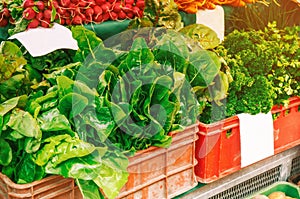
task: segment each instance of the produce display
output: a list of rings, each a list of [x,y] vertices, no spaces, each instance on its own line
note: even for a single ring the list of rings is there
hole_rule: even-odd
[[[83,197],[89,199],[116,198],[128,180],[128,173],[129,158],[141,151],[153,147],[169,148],[172,141],[171,133],[177,133],[198,122],[210,123],[242,113],[256,114],[269,112],[274,105],[287,105],[291,96],[300,96],[300,73],[299,26],[287,27],[283,29],[278,28],[274,22],[260,30],[234,30],[221,42],[213,30],[203,24],[194,24],[184,25],[180,12],[195,13],[200,9],[214,9],[216,5],[244,6],[255,2],[251,0],[216,1],[148,0],[4,0],[0,2],[0,73],[0,172],[18,184],[25,184],[40,180],[52,174],[74,179]],[[55,22],[69,29],[78,46],[78,50],[60,49],[39,57],[33,57],[19,40],[6,40],[10,35],[40,27],[50,29]],[[120,22],[129,19],[127,30],[105,40],[97,36],[92,26],[108,21]],[[291,198],[281,191],[266,195],[258,195],[253,198],[285,199]]]
[[[142,37],[130,37],[126,34],[119,36],[120,41],[116,48],[106,46],[94,33],[81,26],[73,26],[71,31],[79,46],[79,50],[59,50],[40,57],[33,57],[16,42],[6,41],[1,43],[1,67],[2,73],[0,85],[2,121],[1,126],[1,172],[9,177],[15,182],[23,184],[41,179],[50,174],[56,174],[76,179],[77,184],[85,197],[100,198],[99,187],[107,198],[114,198],[125,183],[128,175],[126,168],[128,164],[128,156],[134,155],[136,151],[145,149],[151,146],[168,147],[171,142],[171,137],[167,134],[172,131],[180,130],[189,125],[195,124],[197,116],[202,109],[195,96],[196,91],[205,91],[213,83],[220,72],[221,63],[219,57],[212,51],[204,50],[193,40],[174,31],[162,29],[149,33],[153,34],[152,40],[147,40]]]

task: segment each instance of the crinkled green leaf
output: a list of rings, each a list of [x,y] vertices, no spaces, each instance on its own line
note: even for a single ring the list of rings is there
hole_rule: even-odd
[[[60,99],[66,95],[72,93],[76,93],[76,96],[74,97],[80,97],[77,95],[81,95],[89,100],[89,104],[93,104],[95,100],[95,96],[96,98],[98,95],[98,93],[90,88],[85,84],[79,81],[74,81],[69,78],[65,76],[59,76],[58,78],[57,76],[57,81],[59,97]],[[75,104],[76,102],[77,101],[73,102]]]
[[[99,107],[97,111],[97,113],[91,111],[87,111],[82,117],[85,122],[79,125],[85,126],[87,130],[88,129],[93,128],[96,133],[99,136],[95,137],[90,137],[90,139],[98,139],[97,142],[105,142],[106,140],[115,128],[115,123],[110,113],[110,110],[106,107]],[[85,133],[87,132],[82,132]]]
[[[144,67],[148,65],[146,64],[151,64],[154,60],[154,56],[153,54],[147,45],[147,44],[144,38],[139,37],[134,40],[131,48],[128,54],[118,67],[119,69],[121,77],[122,76],[131,70],[135,70],[140,69],[140,73],[148,67]],[[144,75],[146,74],[145,72]]]
[[[26,91],[28,85],[24,85],[24,81],[26,81],[26,76],[23,74],[17,74],[15,75],[14,75],[7,80],[1,83],[0,84],[0,92],[1,98],[4,98],[0,100],[3,101],[4,101],[17,96],[18,95],[22,95],[27,93],[27,89]]]
[[[24,138],[24,135],[20,134],[18,131],[12,130],[14,131],[10,132],[9,136],[6,138],[14,141],[17,141],[17,139],[21,139]]]
[[[111,71],[108,70],[104,71],[98,78],[99,83],[98,81],[98,83],[97,90],[100,96],[105,96],[106,93],[112,89],[109,88],[113,87],[114,82],[111,81],[113,81],[113,77],[114,75]]]
[[[69,93],[73,93],[74,81],[69,78],[65,76],[58,76],[56,79],[58,87],[59,97],[61,97]]]
[[[91,144],[83,141],[77,138],[71,137],[70,135],[66,134],[64,135],[53,136],[44,140],[44,144],[43,148],[38,151],[37,153],[35,162],[39,165],[42,166],[48,163],[55,167],[61,163],[69,159],[77,157],[82,157],[87,155],[93,152],[95,149],[94,145]]]
[[[122,187],[124,186],[128,179],[128,175],[129,175],[127,171],[128,163],[129,163],[128,158],[115,149],[115,151],[111,151],[107,153],[106,154],[102,159],[102,170],[101,168],[100,174],[94,181],[101,189],[106,197],[112,199],[117,197]]]
[[[63,162],[71,158],[80,157],[86,156],[87,155],[94,151],[95,149],[94,145],[91,144],[78,139],[77,140],[71,139],[73,140],[69,139],[65,141],[67,142],[63,142],[56,147],[56,153],[52,158],[52,163],[54,167],[55,167],[62,162]]]
[[[33,153],[39,150],[41,143],[41,137],[36,139],[37,138],[34,138],[26,137],[24,141],[24,148],[27,154],[28,153]]]
[[[48,138],[48,142],[42,149],[38,151],[35,159],[35,163],[40,166],[43,166],[49,162],[51,158],[55,155],[55,150],[57,145],[59,145],[62,140],[68,137],[68,135],[61,135],[57,136]]]
[[[214,84],[210,86],[210,97],[219,105],[221,105],[221,100],[226,98],[228,93],[227,92],[229,88],[229,81],[227,75],[221,71],[220,71],[218,75],[216,77],[214,81]]]
[[[131,114],[132,108],[130,105],[130,104],[123,102],[118,103],[120,104],[116,104],[112,102],[110,104],[113,117],[115,121],[118,125],[121,125],[124,121],[127,117],[128,119],[130,112]]]
[[[62,131],[60,130],[72,131],[71,126],[68,119],[62,114],[60,112],[57,108],[53,108],[55,109],[52,109],[39,115],[38,119],[40,127],[42,131]]]
[[[40,139],[41,137],[42,132],[41,131],[36,120],[32,117],[32,115],[27,112],[20,109],[14,109],[10,117],[10,119],[7,125],[14,130],[27,137],[31,137],[35,138]]]
[[[161,60],[159,59],[164,58],[164,60],[169,60],[171,61],[172,65],[178,68],[177,64],[180,65],[184,63],[185,59],[187,59],[190,53],[189,51],[190,51],[188,44],[187,46],[187,41],[185,37],[177,32],[169,30],[168,29],[167,34],[165,34],[161,35],[159,39],[153,48],[154,52],[156,51],[160,52],[161,51],[163,52],[160,54],[156,54],[155,52],[155,59]],[[173,61],[170,60],[175,60]],[[164,62],[159,62],[162,63]]]
[[[56,78],[59,76],[65,76],[71,79],[75,79],[75,78],[77,74],[76,70],[81,67],[82,67],[82,64],[79,62],[74,62],[76,63],[71,63],[66,65],[59,68],[55,68],[55,70],[49,71],[52,73],[43,74],[44,77],[49,81],[54,84],[56,82]]]
[[[124,186],[127,181],[128,173],[126,169],[128,165],[128,159],[122,154],[116,150],[111,151],[106,156],[107,148],[97,148],[94,152],[88,155],[83,157],[73,158],[66,161],[56,166],[52,162],[48,162],[46,166],[46,172],[48,173],[61,175],[65,177],[71,177],[76,179],[87,180],[92,180],[104,193],[107,198],[115,198],[119,193],[120,189]],[[85,193],[86,189],[83,190]]]

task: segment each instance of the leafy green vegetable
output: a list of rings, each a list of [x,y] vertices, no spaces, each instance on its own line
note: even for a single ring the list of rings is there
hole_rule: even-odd
[[[114,144],[129,154],[134,154],[135,151],[144,149],[150,146],[168,147],[171,142],[171,137],[167,135],[171,131],[180,129],[195,122],[196,117],[200,112],[199,106],[194,91],[196,88],[201,86],[203,90],[210,86],[219,74],[221,65],[219,57],[212,52],[203,50],[196,44],[189,46],[185,44],[192,41],[173,31],[167,31],[160,35],[161,32],[152,32],[149,29],[149,35],[153,33],[153,40],[148,40],[143,37],[136,37],[130,46],[130,50],[120,53],[118,58],[112,62],[115,67],[107,67],[100,75],[97,90],[104,102],[103,106],[107,106],[111,112],[111,116],[116,123],[115,129],[110,131],[109,138]],[[226,93],[228,86],[218,88],[220,98],[225,96],[222,92]],[[216,94],[212,99],[219,100]],[[222,80],[227,80],[224,76]],[[148,35],[146,31],[144,35]]]
[[[114,198],[118,195],[119,191],[127,181],[128,174],[126,170],[128,163],[128,159],[123,155],[118,152],[118,150],[111,151],[107,156],[105,156],[107,148],[101,148],[97,147],[91,154],[83,157],[78,157],[67,160],[58,165],[54,165],[55,162],[49,162],[46,166],[46,173],[58,174],[66,177],[70,177],[83,180],[90,181],[89,184],[93,186],[87,190],[90,190],[96,191],[94,183],[99,187],[100,187],[108,198]],[[83,194],[85,194],[89,197],[97,195],[100,195],[96,192],[91,193],[86,190],[83,190]],[[81,182],[79,185],[81,188],[86,187]],[[90,182],[92,181],[95,183]]]
[[[95,149],[93,145],[85,142],[77,138],[74,138],[67,134],[63,134],[65,135],[59,135],[50,137],[43,140],[44,145],[42,149],[37,152],[35,161],[38,165],[43,166],[49,162],[51,162],[51,165],[54,167],[67,160],[76,157],[82,157],[87,155],[94,151]]]
[[[33,137],[39,139],[41,138],[41,132],[38,125],[36,121],[29,113],[24,111],[20,109],[14,109],[10,117],[10,119],[8,123],[7,124],[8,126],[22,135],[28,137]]]
[[[229,84],[228,96],[225,100],[221,100],[219,104],[209,104],[201,117],[201,121],[207,123],[215,121],[221,118],[229,117],[241,113],[248,113],[253,114],[262,113],[266,113],[270,111],[274,104],[285,104],[290,97],[299,95],[299,86],[300,75],[299,70],[300,66],[299,35],[299,27],[288,27],[284,29],[277,29],[275,23],[269,25],[263,30],[240,31],[236,30],[227,35],[223,43],[214,50],[226,61],[222,64],[230,68],[230,73],[233,79]]]
[[[186,78],[189,83],[191,88],[190,88],[197,97],[200,105],[197,115],[201,114],[204,107],[205,107],[206,101],[213,101],[218,103],[227,96],[228,84],[231,80],[230,79],[230,74],[226,73],[221,73],[221,59],[214,53],[208,50],[204,50],[199,46],[199,42],[195,42],[194,39],[190,39],[180,34],[170,31],[167,32],[170,34],[164,34],[154,47],[154,54],[156,59],[161,63],[168,65],[175,66],[175,70],[187,75]],[[186,43],[190,44],[187,47]]]
[[[81,113],[85,108],[88,104],[88,99],[84,96],[80,95],[76,93],[69,93],[63,97],[59,103],[59,108],[62,112],[66,114],[68,118],[72,118],[77,115]]]
[[[17,107],[18,103],[19,103],[20,97],[15,97],[13,98],[12,98],[6,101],[1,104],[0,105],[0,114],[2,117],[7,113],[16,107]]]
[[[33,57],[28,53],[25,54],[25,57],[29,65],[33,68],[39,71],[41,71],[50,72],[54,70],[58,70],[62,68],[66,68],[68,64],[72,63],[72,56],[73,56],[75,52],[73,50],[69,50],[59,49],[47,54],[47,55],[37,57]]]
[[[61,114],[57,108],[54,108],[50,110],[45,112],[44,112],[38,116],[37,120],[38,120],[40,128],[42,131],[47,132],[64,131],[73,136],[76,136],[76,133],[73,132],[71,126],[71,125],[65,115]]]
[[[76,39],[78,44],[79,48],[76,53],[73,59],[75,60],[73,61],[78,61],[83,62],[89,55],[95,58],[95,55],[93,54],[93,50],[100,45],[104,45],[102,44],[102,40],[98,37],[96,35],[93,31],[88,30],[82,26],[73,26],[71,29],[73,38]]]
[[[43,74],[43,75],[51,84],[55,85],[56,83],[56,78],[59,76],[65,76],[71,79],[75,79],[77,74],[78,69],[80,68],[82,64],[80,62],[76,62],[74,63],[70,63],[66,65],[64,65],[60,67],[54,68],[47,73],[48,74]],[[64,59],[62,56],[60,59]]]
[[[22,110],[17,107],[24,107],[24,102],[25,96],[18,97],[12,98],[4,102],[0,105],[1,115],[1,129],[0,133],[1,151],[0,165],[1,171],[13,180],[18,183],[28,183],[37,180],[41,179],[44,175],[43,169],[35,165],[32,160],[31,154],[35,152],[39,149],[41,143],[42,133],[39,128],[35,119],[27,112]]]

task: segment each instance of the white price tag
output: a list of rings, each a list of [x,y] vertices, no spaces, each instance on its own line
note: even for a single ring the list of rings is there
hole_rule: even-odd
[[[61,25],[54,23],[53,27],[49,28],[37,27],[39,28],[31,29],[16,34],[11,36],[9,39],[15,39],[19,40],[33,57],[42,56],[59,49],[70,49],[77,50],[78,46],[77,42],[72,36],[72,32],[67,28]]]
[[[240,124],[241,154],[241,167],[244,167],[271,156],[274,155],[274,134],[273,121],[271,113],[265,114],[261,113],[256,115],[244,114],[238,114]]]

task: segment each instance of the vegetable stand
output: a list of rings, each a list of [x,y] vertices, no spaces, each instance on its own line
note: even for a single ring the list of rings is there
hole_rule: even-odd
[[[276,23],[268,23],[261,29],[236,29],[228,34],[224,28],[223,5],[234,8],[250,7],[255,1],[192,1],[170,0],[165,1],[147,0],[50,0],[5,0],[0,3],[0,72],[0,198],[89,198],[93,199],[108,198],[186,198],[193,197],[214,198],[217,189],[228,193],[227,188],[248,186],[252,179],[268,176],[275,176],[258,188],[264,188],[269,183],[287,179],[289,171],[282,169],[299,157],[300,132],[299,37],[299,26],[278,28]],[[204,18],[209,16],[218,10],[214,23],[221,22],[217,28]],[[250,118],[266,122],[245,125]],[[241,197],[245,197],[251,193],[244,190]]]

